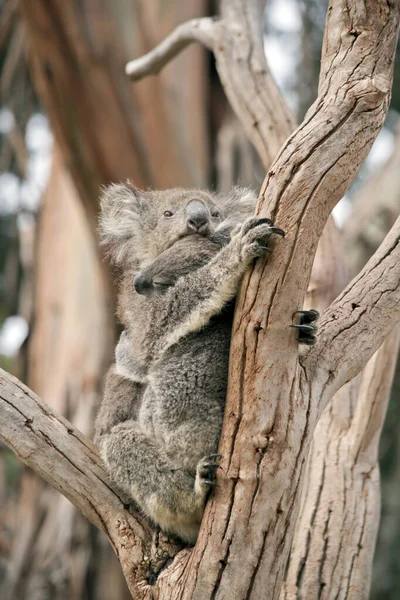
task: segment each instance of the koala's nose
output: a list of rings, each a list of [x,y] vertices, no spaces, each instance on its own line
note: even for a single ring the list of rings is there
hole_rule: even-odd
[[[193,200],[186,206],[187,226],[190,230],[197,232],[205,231],[209,222],[209,214],[207,209],[201,201],[197,200]]]
[[[148,295],[150,293],[152,285],[151,286],[151,281],[150,281],[144,277],[142,273],[140,273],[135,277],[134,282],[134,287],[137,293],[144,295]]]

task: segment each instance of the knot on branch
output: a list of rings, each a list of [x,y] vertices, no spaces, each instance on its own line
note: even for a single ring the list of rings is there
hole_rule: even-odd
[[[359,105],[362,110],[373,110],[377,108],[387,99],[390,94],[391,88],[391,83],[387,78],[378,75],[359,81],[353,89],[355,95],[359,100]]]
[[[329,91],[329,85],[321,90],[321,96],[331,97],[334,105],[340,104],[342,107],[345,102],[350,106],[357,106],[357,112],[373,111],[381,107],[382,104],[385,103],[390,96],[391,90],[391,82],[385,77],[380,75],[372,76],[367,76],[360,74],[359,78],[355,78],[347,82],[345,86],[341,85],[337,85],[337,90],[334,96]]]

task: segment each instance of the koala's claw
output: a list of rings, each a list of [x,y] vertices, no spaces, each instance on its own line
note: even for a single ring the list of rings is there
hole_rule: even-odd
[[[297,324],[293,324],[289,327],[295,328],[299,330],[299,335],[297,339],[300,343],[303,343],[307,345],[313,345],[316,343],[317,339],[316,335],[318,328],[317,322],[320,316],[318,310],[312,309],[307,311],[301,310],[295,312],[294,315],[300,315],[300,322]]]
[[[197,468],[197,473],[199,480],[200,486],[205,487],[214,487],[217,485],[216,478],[216,472],[220,465],[220,461],[223,457],[219,454],[214,454],[205,457],[199,461]]]
[[[273,226],[273,224],[271,220],[267,218],[263,218],[253,217],[251,218],[250,218],[243,224],[242,229],[244,235],[249,232],[253,228],[263,224]]]
[[[247,220],[243,226],[243,234],[247,233],[252,229],[258,226],[263,225],[268,225],[270,233],[274,233],[282,236],[283,237],[285,236],[285,232],[280,228],[274,226],[272,221],[268,218],[262,218],[254,217]]]
[[[278,227],[272,226],[271,229],[271,233],[279,235],[282,237],[285,237],[285,231]]]
[[[242,249],[242,256],[251,259],[259,257],[272,252],[267,246],[268,241],[272,234],[276,234],[281,236],[285,235],[284,231],[280,228],[273,225],[271,220],[267,218],[262,218],[252,217],[243,224],[241,231],[239,235],[241,239]]]
[[[217,482],[215,481],[205,479],[201,481],[200,485],[204,487],[217,487]]]

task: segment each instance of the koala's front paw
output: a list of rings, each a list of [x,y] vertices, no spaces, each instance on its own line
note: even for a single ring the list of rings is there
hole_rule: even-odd
[[[220,461],[223,457],[219,454],[212,454],[214,455],[207,456],[200,460],[197,466],[196,473],[196,488],[204,488],[209,489],[217,485],[216,482],[216,472],[220,465]]]
[[[294,314],[300,316],[299,323],[290,325],[290,326],[299,330],[298,342],[308,345],[314,345],[317,340],[316,334],[318,329],[318,325],[317,322],[320,316],[318,311],[314,309],[305,311],[303,310],[296,311]]]
[[[271,250],[267,246],[268,241],[272,234],[276,234],[284,237],[285,233],[282,229],[275,227],[270,219],[266,218],[262,218],[252,217],[245,222],[238,234],[241,244],[241,257],[245,260],[250,260],[257,257],[265,255],[267,253],[271,253]]]

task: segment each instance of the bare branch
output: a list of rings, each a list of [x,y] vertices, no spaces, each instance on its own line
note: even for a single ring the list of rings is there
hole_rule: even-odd
[[[169,557],[176,554],[177,548],[166,540],[156,540],[159,547],[154,549],[154,542],[150,528],[144,519],[129,512],[114,490],[102,465],[93,443],[64,418],[58,415],[17,379],[0,369],[0,440],[14,451],[19,458],[73,503],[90,522],[105,533],[117,555],[133,597],[143,597],[137,593],[141,582],[148,580],[148,569],[157,572]]]
[[[185,48],[194,42],[200,42],[210,49],[212,49],[217,38],[216,33],[217,20],[207,17],[198,19],[194,19],[180,25],[166,38],[157,46],[147,54],[137,59],[130,61],[126,66],[126,73],[133,81],[137,81],[149,75],[154,75],[159,73],[165,65],[181,52]]]
[[[221,0],[221,20],[207,18],[190,21],[181,25],[157,47],[144,56],[129,63],[126,68],[127,73],[132,79],[136,80],[148,75],[157,73],[177,54],[190,43],[198,40],[214,52],[218,72],[226,94],[233,109],[243,125],[247,135],[257,150],[267,171],[285,139],[291,134],[295,127],[295,120],[272,76],[265,59],[262,38],[263,33],[262,29],[265,0],[248,1],[244,0]]]
[[[318,343],[309,353],[303,365],[307,372],[307,377],[312,377],[321,390],[321,411],[335,392],[358,373],[400,319],[400,216],[392,229],[378,250],[357,277],[356,276],[323,315]]]

